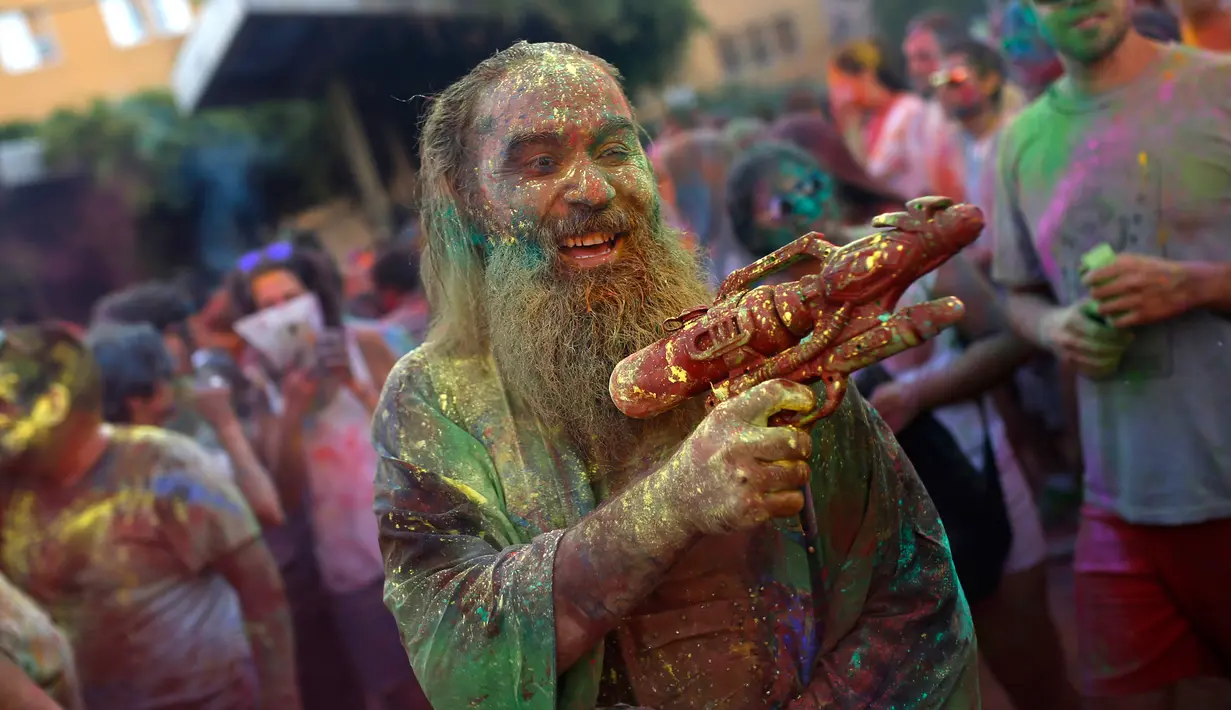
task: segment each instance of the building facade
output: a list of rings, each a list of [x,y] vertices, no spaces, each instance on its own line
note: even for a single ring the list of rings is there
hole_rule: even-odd
[[[833,47],[846,40],[871,34],[873,26],[870,0],[694,0],[706,25],[694,35],[680,70],[663,92],[639,97],[638,102],[643,118],[652,120],[670,105],[687,105],[691,97],[727,84],[764,87],[823,82],[826,74],[826,62]]]
[[[21,121],[38,121],[60,108],[79,108],[98,98],[119,99],[143,90],[167,87],[182,38],[193,24],[194,12],[191,0],[0,0],[0,124]]]

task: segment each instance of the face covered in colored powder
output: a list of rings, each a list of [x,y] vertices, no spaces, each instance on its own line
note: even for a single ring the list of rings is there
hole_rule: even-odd
[[[1030,4],[1035,12],[1040,29],[1047,41],[1066,59],[1083,65],[1094,64],[1106,57],[1119,46],[1131,28],[1131,0],[1032,0]]]
[[[971,66],[964,55],[956,54],[946,57],[942,69],[933,75],[932,81],[939,99],[949,116],[959,121],[964,121],[976,118],[992,107],[993,97],[1001,82],[1001,78],[993,74],[982,76]]]
[[[619,448],[636,425],[616,410],[608,394],[608,380],[616,362],[661,337],[663,321],[710,300],[697,261],[662,223],[654,174],[639,143],[631,111],[618,82],[601,67],[582,57],[552,55],[512,68],[482,100],[476,114],[477,191],[468,221],[485,236],[487,331],[506,384],[523,397],[547,424],[562,426],[597,458]]]
[[[776,162],[762,178],[755,192],[753,243],[748,245],[759,258],[791,243],[808,232],[826,230],[836,224],[838,216],[833,178],[810,159],[805,161],[802,154],[799,158],[784,156]]]

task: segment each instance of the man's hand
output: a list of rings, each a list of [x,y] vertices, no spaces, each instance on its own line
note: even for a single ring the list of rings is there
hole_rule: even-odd
[[[207,381],[195,383],[193,391],[193,399],[196,410],[216,431],[238,420],[232,404],[232,390],[225,380],[220,375],[211,375]]]
[[[1099,313],[1106,315],[1117,328],[1147,325],[1171,319],[1200,305],[1202,279],[1192,266],[1155,257],[1133,254],[1118,255],[1108,266],[1093,271],[1083,276],[1083,283],[1090,288],[1090,297],[1099,302]]]
[[[745,393],[719,405],[704,419],[664,469],[659,471],[677,513],[701,534],[718,534],[756,527],[773,518],[797,516],[805,505],[801,489],[810,479],[811,436],[807,433],[790,427],[770,427],[767,420],[776,413],[785,411],[806,412],[816,408],[815,396],[810,388],[784,379],[763,383]]]
[[[1057,308],[1045,314],[1040,324],[1039,341],[1047,347],[1062,361],[1073,365],[1083,374],[1089,377],[1104,377],[1114,373],[1124,352],[1133,339],[1131,333],[1101,324],[1085,313],[1084,309],[1088,307],[1088,301],[1082,301],[1067,307]]]
[[[873,392],[869,402],[895,434],[899,433],[919,415],[921,407],[917,390],[911,382],[891,381],[880,385]]]

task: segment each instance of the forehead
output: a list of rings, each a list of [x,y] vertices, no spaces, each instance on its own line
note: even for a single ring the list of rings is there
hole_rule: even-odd
[[[939,42],[934,32],[927,28],[919,28],[910,33],[907,37],[905,43],[908,50],[921,51],[935,50],[939,46]]]
[[[499,136],[510,131],[561,132],[583,130],[605,124],[613,118],[632,119],[630,108],[618,83],[605,71],[585,58],[554,55],[509,71],[485,98],[479,112],[480,132]]]

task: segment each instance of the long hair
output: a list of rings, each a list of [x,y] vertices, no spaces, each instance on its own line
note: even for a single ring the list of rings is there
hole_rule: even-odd
[[[473,140],[478,104],[507,73],[525,64],[546,61],[563,56],[581,58],[601,68],[618,82],[621,78],[617,70],[607,62],[575,46],[562,43],[530,43],[522,41],[488,58],[434,99],[425,120],[420,141],[422,205],[421,220],[426,242],[422,258],[421,277],[434,316],[428,339],[454,354],[476,354],[486,347],[487,337],[483,305],[485,267],[482,235],[468,217],[476,201],[473,177],[476,144]]]

